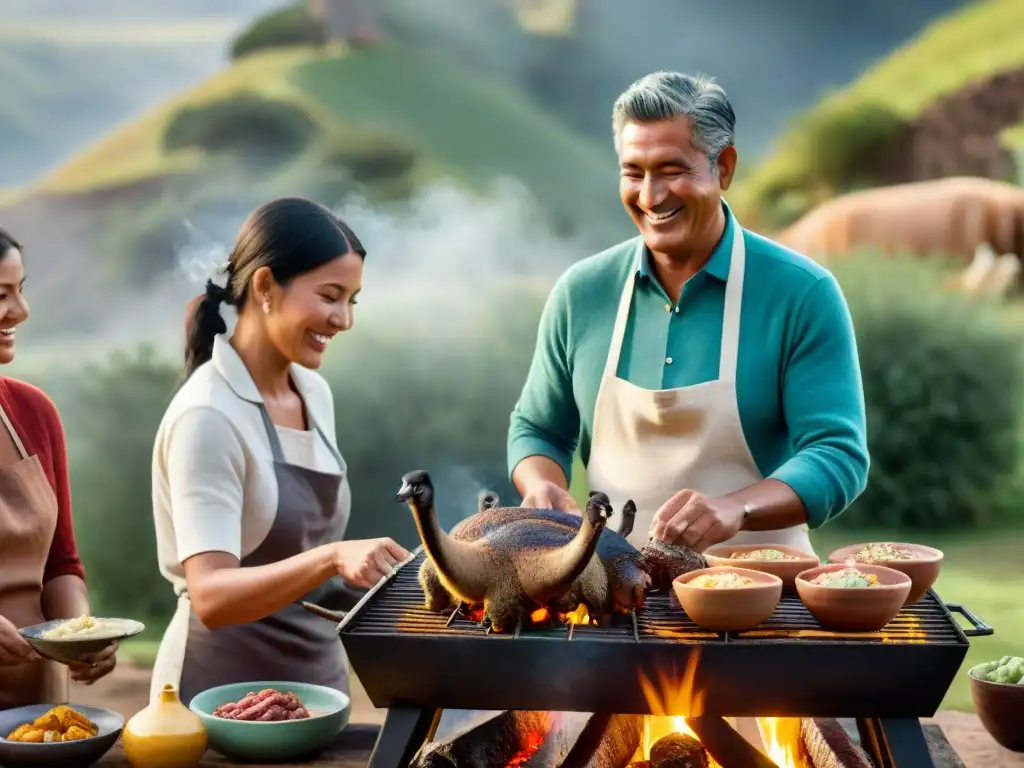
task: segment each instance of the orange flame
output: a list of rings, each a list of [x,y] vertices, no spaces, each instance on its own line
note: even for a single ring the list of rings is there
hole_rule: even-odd
[[[687,710],[695,715],[703,713],[705,693],[695,688],[695,675],[699,660],[699,651],[690,656],[681,678],[672,679],[668,674],[658,671],[653,682],[641,673],[640,684],[652,715],[646,717],[640,747],[633,759],[637,761],[650,760],[650,748],[660,739],[672,733],[681,733],[698,740],[699,738],[689,725],[686,717],[671,713]],[[757,717],[760,744],[751,742],[780,768],[804,768],[808,765],[802,745],[800,718]],[[709,754],[709,763],[713,768],[716,764]]]

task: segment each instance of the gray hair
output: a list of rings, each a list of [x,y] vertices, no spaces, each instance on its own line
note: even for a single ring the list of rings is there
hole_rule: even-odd
[[[696,77],[676,72],[658,71],[637,80],[618,97],[612,109],[613,134],[617,152],[620,146],[620,133],[627,122],[649,123],[683,117],[692,120],[692,142],[695,148],[705,154],[713,169],[722,150],[734,143],[735,129],[735,114],[724,89],[710,77],[702,74]]]

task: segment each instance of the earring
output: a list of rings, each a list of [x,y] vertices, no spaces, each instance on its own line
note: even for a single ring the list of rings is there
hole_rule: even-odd
[[[262,309],[265,314],[269,314],[271,310],[271,303],[269,298],[265,298],[262,304]]]

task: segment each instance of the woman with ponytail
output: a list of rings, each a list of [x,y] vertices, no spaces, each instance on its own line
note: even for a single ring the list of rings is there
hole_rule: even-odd
[[[153,697],[168,683],[176,685],[186,705],[200,691],[222,684],[266,680],[290,680],[331,686],[348,693],[347,661],[332,624],[304,611],[299,602],[330,603],[348,586],[369,589],[410,554],[391,539],[344,541],[352,501],[345,464],[336,444],[332,393],[318,373],[326,347],[338,333],[352,328],[354,306],[361,287],[365,250],[351,229],[325,207],[301,198],[280,198],[259,207],[243,223],[226,268],[224,284],[208,281],[205,293],[190,302],[186,326],[185,379],[162,420],[156,440],[153,465],[153,502],[160,568],[178,595],[178,607],[159,649],[150,691]],[[238,313],[231,336],[221,310],[227,304]]]

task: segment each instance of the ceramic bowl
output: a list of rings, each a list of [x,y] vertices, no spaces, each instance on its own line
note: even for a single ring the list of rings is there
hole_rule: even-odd
[[[968,671],[972,697],[978,717],[985,729],[999,745],[1013,752],[1024,753],[1024,684],[993,683],[975,676],[980,665]]]
[[[880,565],[905,573],[911,580],[911,588],[906,601],[906,606],[916,603],[935,582],[939,575],[944,554],[941,550],[916,544],[893,542],[870,542],[843,547],[831,553],[829,560],[833,563],[846,563],[855,558],[856,552],[866,546],[883,543],[912,555],[912,560],[870,560],[856,561]]]
[[[827,564],[799,573],[796,579],[797,591],[802,601],[823,628],[836,631],[877,631],[885,627],[899,612],[905,602],[911,586],[911,578],[900,572],[883,566],[859,564],[855,567],[863,573],[876,575],[879,583],[872,587],[851,588],[827,586],[811,583],[811,580],[823,573],[840,571],[850,567],[844,564]]]
[[[821,565],[818,557],[795,548],[781,545],[724,545],[710,548],[703,553],[709,565],[713,567],[740,567],[772,574],[781,578],[785,591],[795,591],[795,578],[800,572]],[[753,552],[765,549],[775,549],[794,559],[782,560],[755,560],[731,557],[735,555]]]
[[[34,743],[11,742],[5,739],[8,734],[22,724],[34,721],[57,705],[41,704],[0,711],[0,766],[7,768],[87,768],[98,762],[117,742],[124,724],[124,718],[114,711],[97,707],[75,704],[66,705],[85,716],[98,727],[98,735],[91,738],[68,742]]]
[[[350,698],[337,690],[323,686],[285,681],[255,681],[221,686],[204,691],[192,699],[189,709],[198,715],[206,728],[209,747],[231,760],[264,763],[286,761],[297,761],[314,756],[332,743],[348,722],[350,714]],[[276,722],[254,722],[223,719],[212,714],[216,708],[226,703],[239,701],[248,694],[267,688],[296,694],[310,712],[311,718]]]
[[[673,589],[687,615],[700,627],[717,632],[750,630],[759,625],[772,615],[781,598],[783,583],[781,578],[770,573],[732,566],[703,568],[680,575],[672,583]],[[692,581],[700,576],[732,572],[753,580],[753,585],[730,588],[710,588],[690,585]]]
[[[22,628],[18,631],[40,656],[63,663],[77,661],[102,650],[113,642],[137,635],[145,629],[145,625],[140,622],[128,619],[103,619],[104,621],[117,622],[117,627],[98,638],[86,636],[79,638],[44,639],[41,635],[66,620],[55,620]]]

